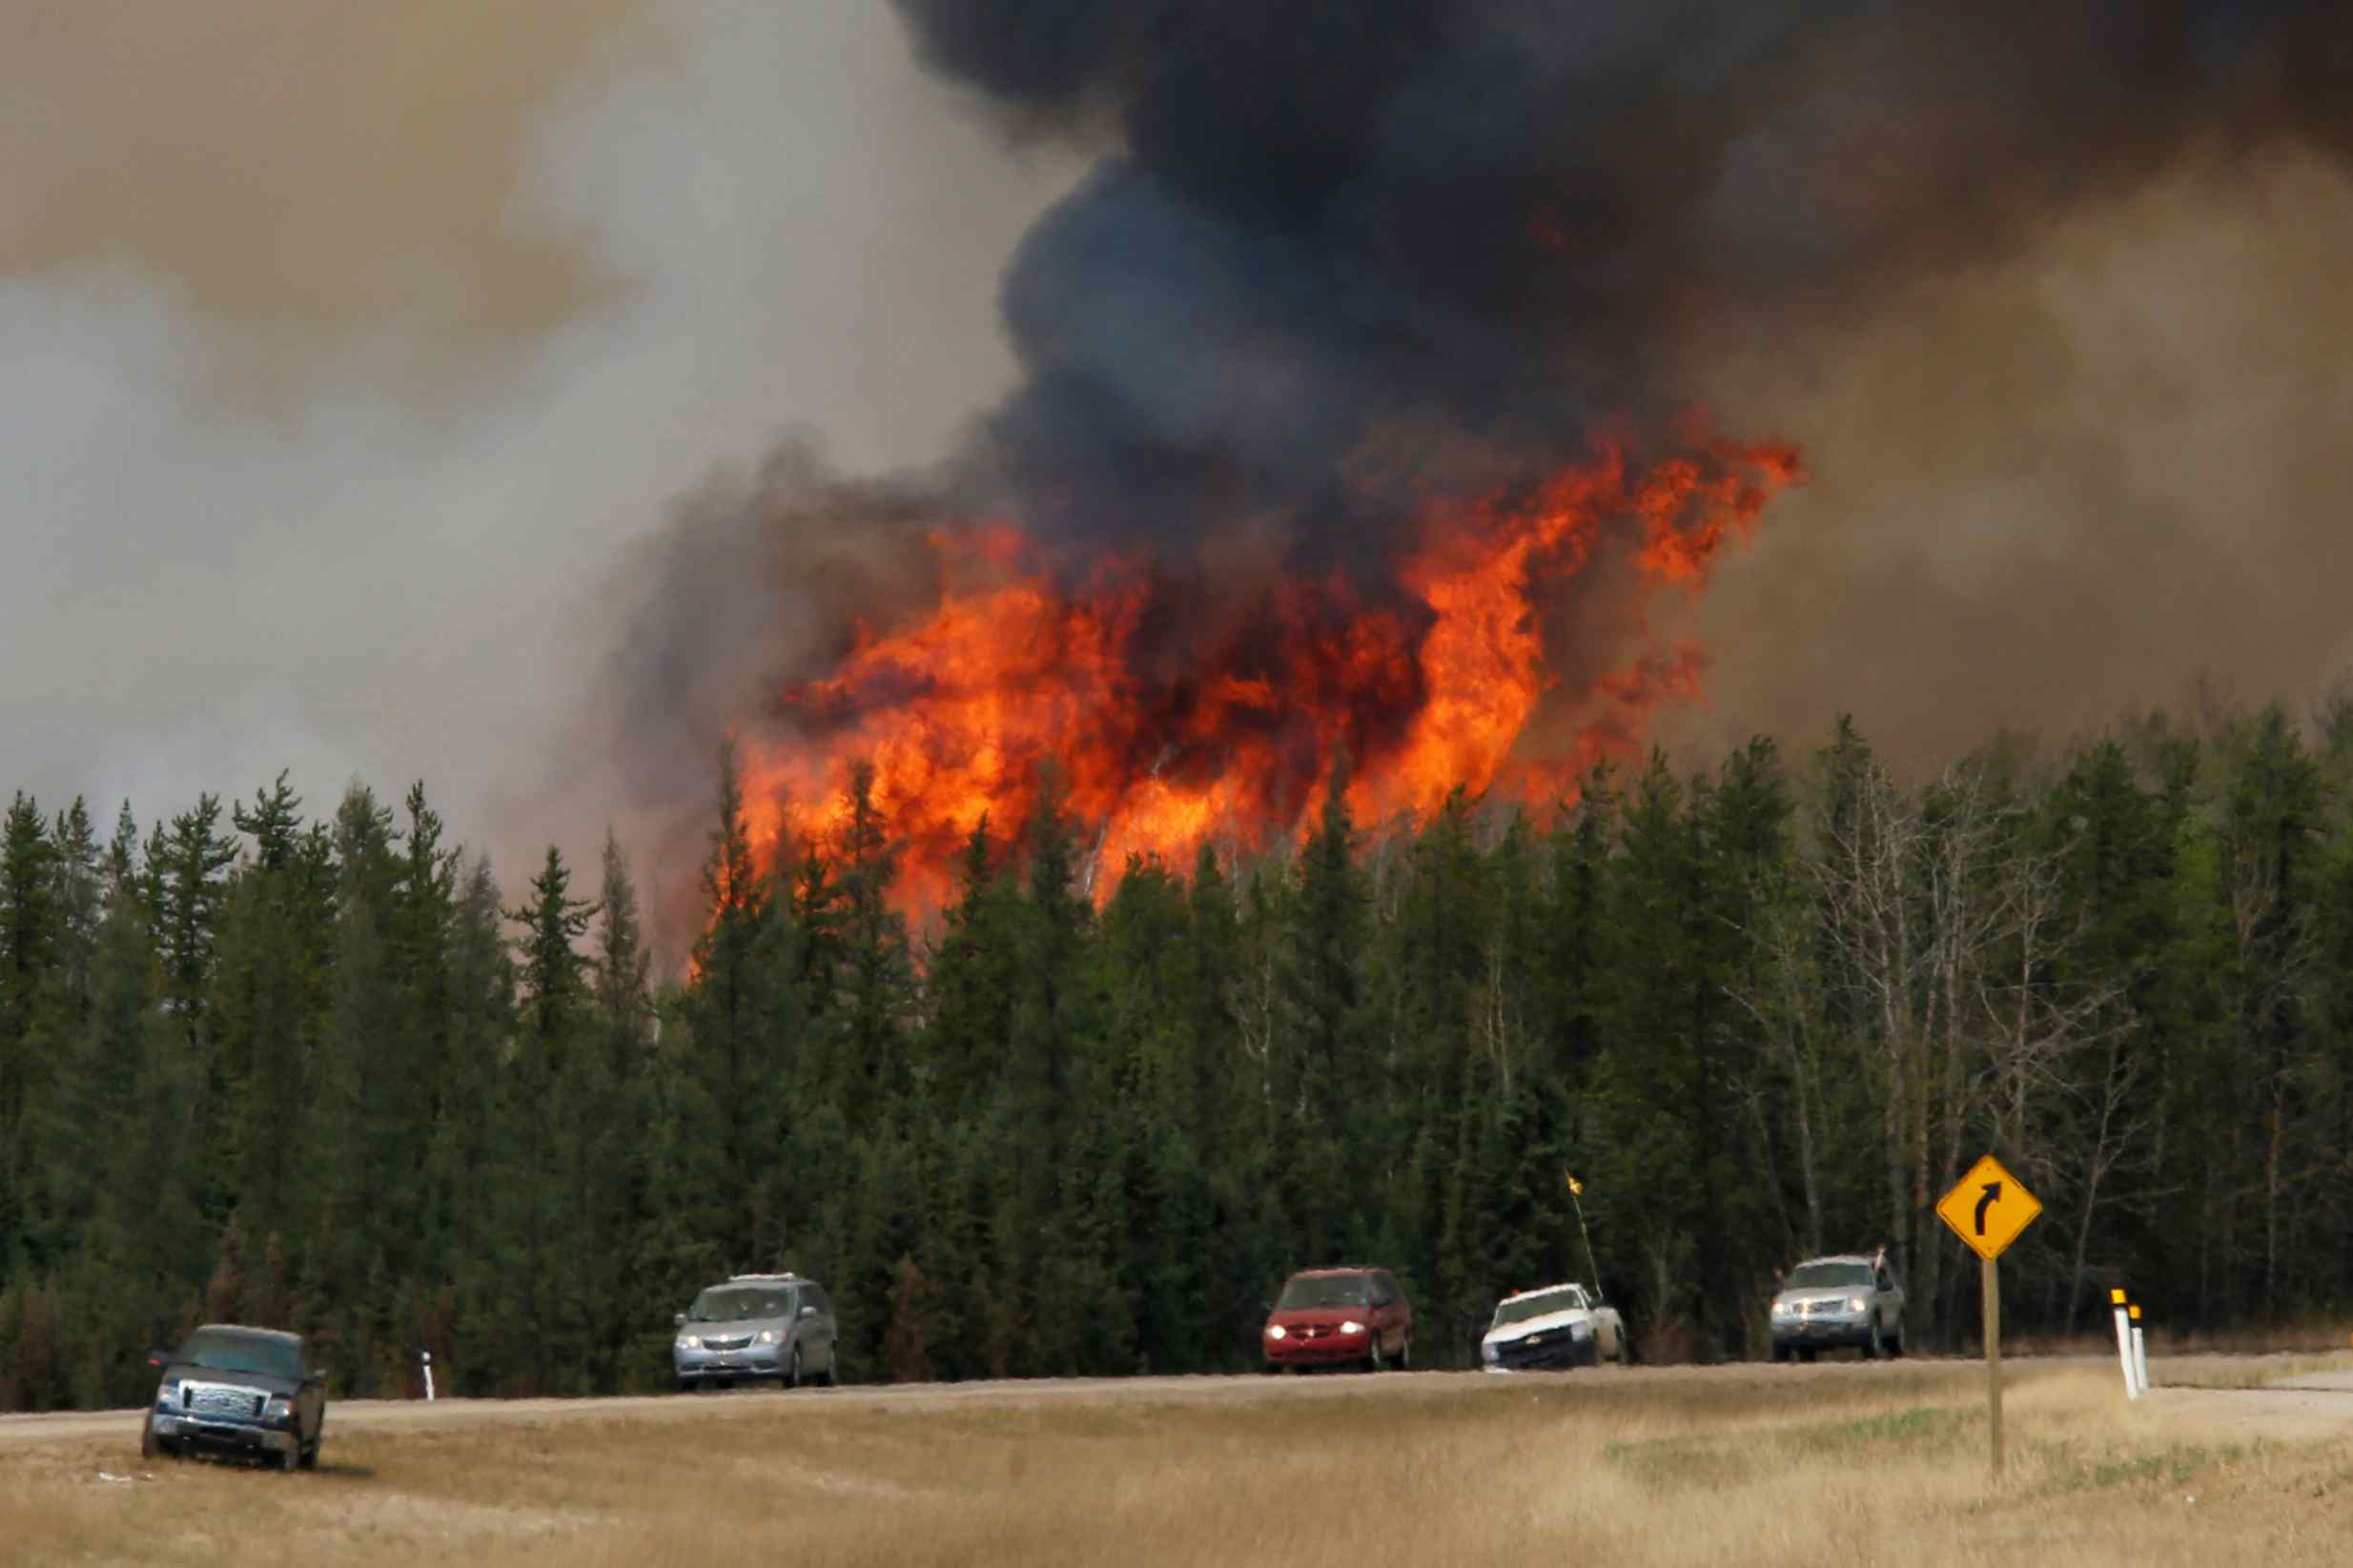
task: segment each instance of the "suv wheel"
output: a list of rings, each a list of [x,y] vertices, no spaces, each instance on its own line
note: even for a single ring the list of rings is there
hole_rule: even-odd
[[[1900,1358],[1904,1354],[1904,1344],[1902,1324],[1899,1319],[1895,1326],[1894,1334],[1887,1340],[1885,1348],[1890,1358]]]
[[[1875,1315],[1871,1322],[1868,1337],[1862,1349],[1862,1357],[1867,1360],[1875,1360],[1881,1358],[1883,1344],[1880,1324]]]

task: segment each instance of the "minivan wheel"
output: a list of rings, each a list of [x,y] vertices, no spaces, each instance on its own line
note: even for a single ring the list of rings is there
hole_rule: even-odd
[[[803,1384],[803,1361],[801,1348],[797,1345],[793,1348],[789,1360],[788,1372],[782,1382],[782,1386],[788,1390],[798,1390]]]
[[[829,1348],[827,1363],[823,1378],[823,1386],[827,1388],[838,1387],[839,1381],[838,1359],[838,1346]]]

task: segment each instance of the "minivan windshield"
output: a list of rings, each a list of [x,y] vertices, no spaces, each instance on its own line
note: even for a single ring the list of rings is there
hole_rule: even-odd
[[[1296,1276],[1287,1283],[1277,1302],[1277,1310],[1291,1310],[1361,1306],[1369,1304],[1370,1287],[1368,1276],[1358,1274]]]
[[[296,1341],[222,1330],[199,1330],[189,1337],[174,1354],[173,1360],[181,1366],[221,1373],[261,1375],[291,1381],[300,1381],[300,1355]]]
[[[1519,1322],[1555,1313],[1580,1308],[1585,1304],[1576,1287],[1562,1287],[1531,1293],[1504,1300],[1496,1307],[1491,1327]]]
[[[786,1315],[788,1293],[780,1290],[747,1286],[716,1286],[703,1290],[687,1313],[688,1320],[702,1322],[735,1322]]]
[[[1819,1261],[1800,1265],[1791,1271],[1784,1284],[1784,1289],[1831,1288],[1849,1286],[1870,1286],[1872,1282],[1872,1270],[1868,1263]]]

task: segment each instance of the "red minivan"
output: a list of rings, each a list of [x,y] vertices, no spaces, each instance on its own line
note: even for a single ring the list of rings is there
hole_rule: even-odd
[[[1338,1364],[1360,1365],[1369,1372],[1408,1365],[1413,1310],[1398,1283],[1386,1269],[1350,1267],[1300,1271],[1290,1277],[1271,1310],[1260,1336],[1266,1372]]]

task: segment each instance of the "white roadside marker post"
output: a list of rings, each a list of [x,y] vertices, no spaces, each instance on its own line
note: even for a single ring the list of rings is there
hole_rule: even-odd
[[[2137,1400],[2141,1393],[2133,1351],[2132,1336],[2124,1290],[2112,1288],[2111,1298],[2120,1363],[2128,1400]]]
[[[2131,1334],[2135,1376],[2140,1391],[2145,1392],[2149,1386],[2144,1334],[2140,1322],[2140,1307],[2136,1304],[2130,1307]]]
[[[426,1401],[431,1402],[436,1398],[432,1368],[432,1357],[429,1351],[423,1351],[421,1354]]]

